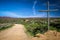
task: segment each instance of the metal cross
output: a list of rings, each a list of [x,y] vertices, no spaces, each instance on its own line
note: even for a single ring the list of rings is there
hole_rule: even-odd
[[[48,0],[47,7],[49,9],[45,10],[39,10],[39,12],[47,12],[47,16],[48,22],[48,31],[49,29],[50,22],[48,21],[50,21],[49,18],[50,20],[49,13],[50,12],[58,11],[58,9],[56,9],[50,10],[49,7],[49,2]]]

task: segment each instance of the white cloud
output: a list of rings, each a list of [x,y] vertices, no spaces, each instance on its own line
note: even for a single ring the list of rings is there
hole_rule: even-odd
[[[21,16],[13,12],[5,11],[1,12],[0,13],[3,14],[4,16],[13,17],[21,17]]]
[[[35,7],[37,3],[37,0],[35,0],[33,6],[33,14],[36,15],[36,12]]]
[[[47,17],[46,13],[44,12],[40,12],[40,14],[32,15],[29,16],[19,15],[16,13],[7,11],[3,11],[1,12],[0,13],[4,16],[11,17],[22,18],[28,18],[32,17],[30,18],[35,17]]]
[[[24,17],[27,18],[25,17],[29,18],[40,17],[47,17],[47,13],[43,12],[39,13],[41,14],[34,15],[26,16],[22,16]]]

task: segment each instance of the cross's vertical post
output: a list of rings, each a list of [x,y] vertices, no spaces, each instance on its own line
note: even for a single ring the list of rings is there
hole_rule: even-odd
[[[50,20],[49,16],[49,12],[48,13],[47,11],[48,23],[48,31],[49,29],[49,23],[50,25],[49,20],[50,22],[49,18]],[[48,11],[49,11],[49,0],[47,5]]]

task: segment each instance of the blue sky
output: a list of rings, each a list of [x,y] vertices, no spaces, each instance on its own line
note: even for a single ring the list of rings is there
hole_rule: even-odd
[[[37,12],[40,10],[47,10],[46,4],[47,2],[48,1],[50,2],[50,9],[59,9],[59,11],[57,12],[50,12],[50,17],[60,17],[60,1],[58,0],[4,0],[0,0],[0,16],[15,17],[23,18],[30,17],[47,17],[47,12]]]

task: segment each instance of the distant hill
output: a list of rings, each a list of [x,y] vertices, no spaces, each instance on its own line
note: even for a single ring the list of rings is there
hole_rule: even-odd
[[[29,21],[33,20],[44,21],[44,20],[47,21],[47,18],[35,18],[37,17],[31,18],[18,18],[6,17],[0,17],[0,23],[11,22],[9,23],[15,22],[19,22],[27,20],[31,20]],[[60,18],[50,18],[50,20],[56,21],[56,20],[60,20]],[[54,19],[55,20],[53,20],[53,19]]]

